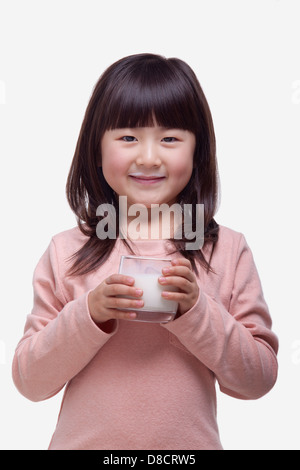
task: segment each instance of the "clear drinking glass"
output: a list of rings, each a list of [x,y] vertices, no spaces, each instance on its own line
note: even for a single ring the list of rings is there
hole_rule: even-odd
[[[165,323],[174,319],[178,307],[178,303],[172,300],[164,299],[161,295],[163,291],[176,291],[177,289],[173,286],[163,286],[159,284],[158,279],[162,274],[162,269],[171,265],[171,260],[145,257],[131,256],[121,256],[119,269],[119,273],[128,275],[134,278],[135,282],[134,286],[143,290],[143,294],[142,298],[144,302],[144,307],[136,309],[124,309],[135,312],[138,316],[133,321],[149,322],[154,323]]]

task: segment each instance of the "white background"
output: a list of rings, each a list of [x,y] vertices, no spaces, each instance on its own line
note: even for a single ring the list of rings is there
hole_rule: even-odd
[[[74,226],[76,221],[65,199],[65,183],[85,109],[95,83],[106,67],[125,55],[147,52],[179,57],[189,63],[195,71],[207,97],[214,117],[222,193],[221,205],[217,217],[218,222],[244,233],[253,251],[280,343],[278,383],[267,396],[257,401],[240,401],[218,394],[218,412],[221,438],[225,449],[300,449],[300,402],[299,233],[299,180],[300,68],[300,0],[153,0],[146,2],[130,0],[51,0],[0,0],[0,69],[1,235],[0,392],[0,449],[46,449],[55,426],[62,394],[45,402],[33,403],[22,397],[15,389],[11,379],[11,363],[15,346],[22,335],[26,316],[32,308],[31,280],[35,265],[54,234]]]

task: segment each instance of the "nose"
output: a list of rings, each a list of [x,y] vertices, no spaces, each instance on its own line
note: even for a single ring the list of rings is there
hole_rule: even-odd
[[[154,167],[159,167],[161,164],[161,160],[160,158],[158,149],[155,143],[149,141],[140,145],[139,152],[136,161],[137,165],[142,166],[149,168]]]

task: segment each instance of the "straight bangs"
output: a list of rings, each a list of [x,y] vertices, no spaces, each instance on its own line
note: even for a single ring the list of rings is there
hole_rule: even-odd
[[[179,73],[178,67],[179,59],[167,59],[155,57],[151,61],[151,55],[146,62],[144,56],[140,63],[136,62],[132,67],[125,67],[120,70],[115,70],[117,79],[112,81],[115,85],[110,91],[108,100],[104,108],[105,112],[103,119],[105,123],[105,130],[120,128],[151,127],[156,124],[166,128],[178,128],[190,131],[196,134],[199,127],[199,111],[196,107],[196,99],[192,84],[183,73]]]

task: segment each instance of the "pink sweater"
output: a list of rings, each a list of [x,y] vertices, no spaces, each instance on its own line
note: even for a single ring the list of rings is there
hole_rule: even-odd
[[[108,276],[118,271],[120,255],[129,253],[119,239],[109,260],[98,270],[82,277],[72,278],[64,276],[68,266],[66,259],[84,243],[85,238],[77,228],[55,235],[38,264],[34,276],[34,307],[26,322],[24,335],[16,349],[13,365],[13,379],[18,390],[30,400],[37,401],[49,398],[66,386],[57,424],[49,449],[152,449],[222,449],[216,418],[216,380],[223,392],[236,398],[255,399],[264,395],[273,387],[277,376],[277,338],[271,330],[271,321],[250,249],[242,235],[224,227],[220,227],[220,238],[212,262],[215,273],[208,274],[200,268],[199,282],[200,294],[194,307],[182,316],[167,324],[154,324],[116,320],[111,334],[103,332],[91,319],[87,304],[87,293]],[[140,241],[136,243],[136,254],[161,257],[167,255],[169,246],[168,241]]]

